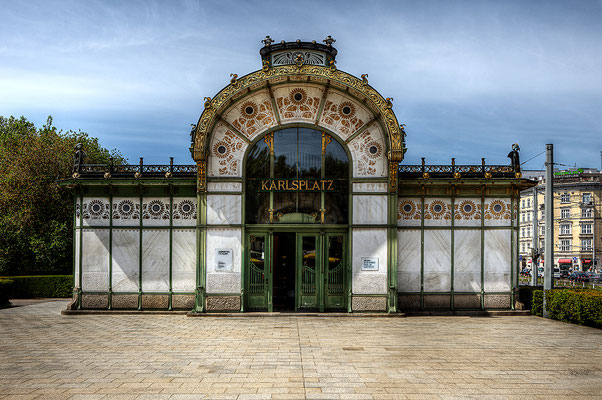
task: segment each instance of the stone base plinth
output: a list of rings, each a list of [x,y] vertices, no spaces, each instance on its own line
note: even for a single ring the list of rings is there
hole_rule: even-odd
[[[240,296],[212,296],[208,295],[206,299],[206,311],[240,311],[240,307],[241,305],[240,300]]]
[[[366,297],[354,296],[352,298],[352,312],[373,311],[387,311],[387,296],[370,297]]]

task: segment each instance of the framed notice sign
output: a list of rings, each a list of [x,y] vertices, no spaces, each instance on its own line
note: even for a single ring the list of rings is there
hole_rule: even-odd
[[[362,257],[361,260],[362,264],[361,269],[363,271],[378,271],[379,269],[379,261],[378,257]]]
[[[233,270],[233,249],[226,249],[223,248],[215,250],[215,272],[227,272]]]

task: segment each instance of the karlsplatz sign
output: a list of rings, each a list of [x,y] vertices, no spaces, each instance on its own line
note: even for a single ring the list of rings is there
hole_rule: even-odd
[[[334,180],[321,179],[319,180],[306,180],[294,179],[290,180],[284,179],[267,179],[265,180],[261,180],[260,192],[278,191],[282,192],[293,191],[334,191],[335,189]]]

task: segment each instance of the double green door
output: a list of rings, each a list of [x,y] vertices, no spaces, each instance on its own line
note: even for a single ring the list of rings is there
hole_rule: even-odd
[[[247,234],[246,243],[245,282],[245,308],[252,311],[296,311],[301,310],[316,311],[341,310],[346,308],[347,269],[346,254],[346,235],[342,233],[310,233],[278,232],[272,233],[258,232]]]

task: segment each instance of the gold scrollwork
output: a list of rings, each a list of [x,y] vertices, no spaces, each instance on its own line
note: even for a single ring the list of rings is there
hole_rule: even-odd
[[[389,191],[392,193],[396,193],[398,190],[398,182],[397,178],[398,174],[399,164],[398,162],[390,162],[389,165]]]
[[[203,160],[199,161],[197,161],[197,190],[198,192],[202,192],[206,191],[206,162]]]
[[[274,136],[273,132],[271,133],[270,133],[264,137],[264,141],[268,146],[270,151],[270,155],[274,153]]]
[[[332,140],[332,138],[327,133],[323,132],[322,133],[322,155],[325,155],[326,149],[329,143],[330,144]]]

